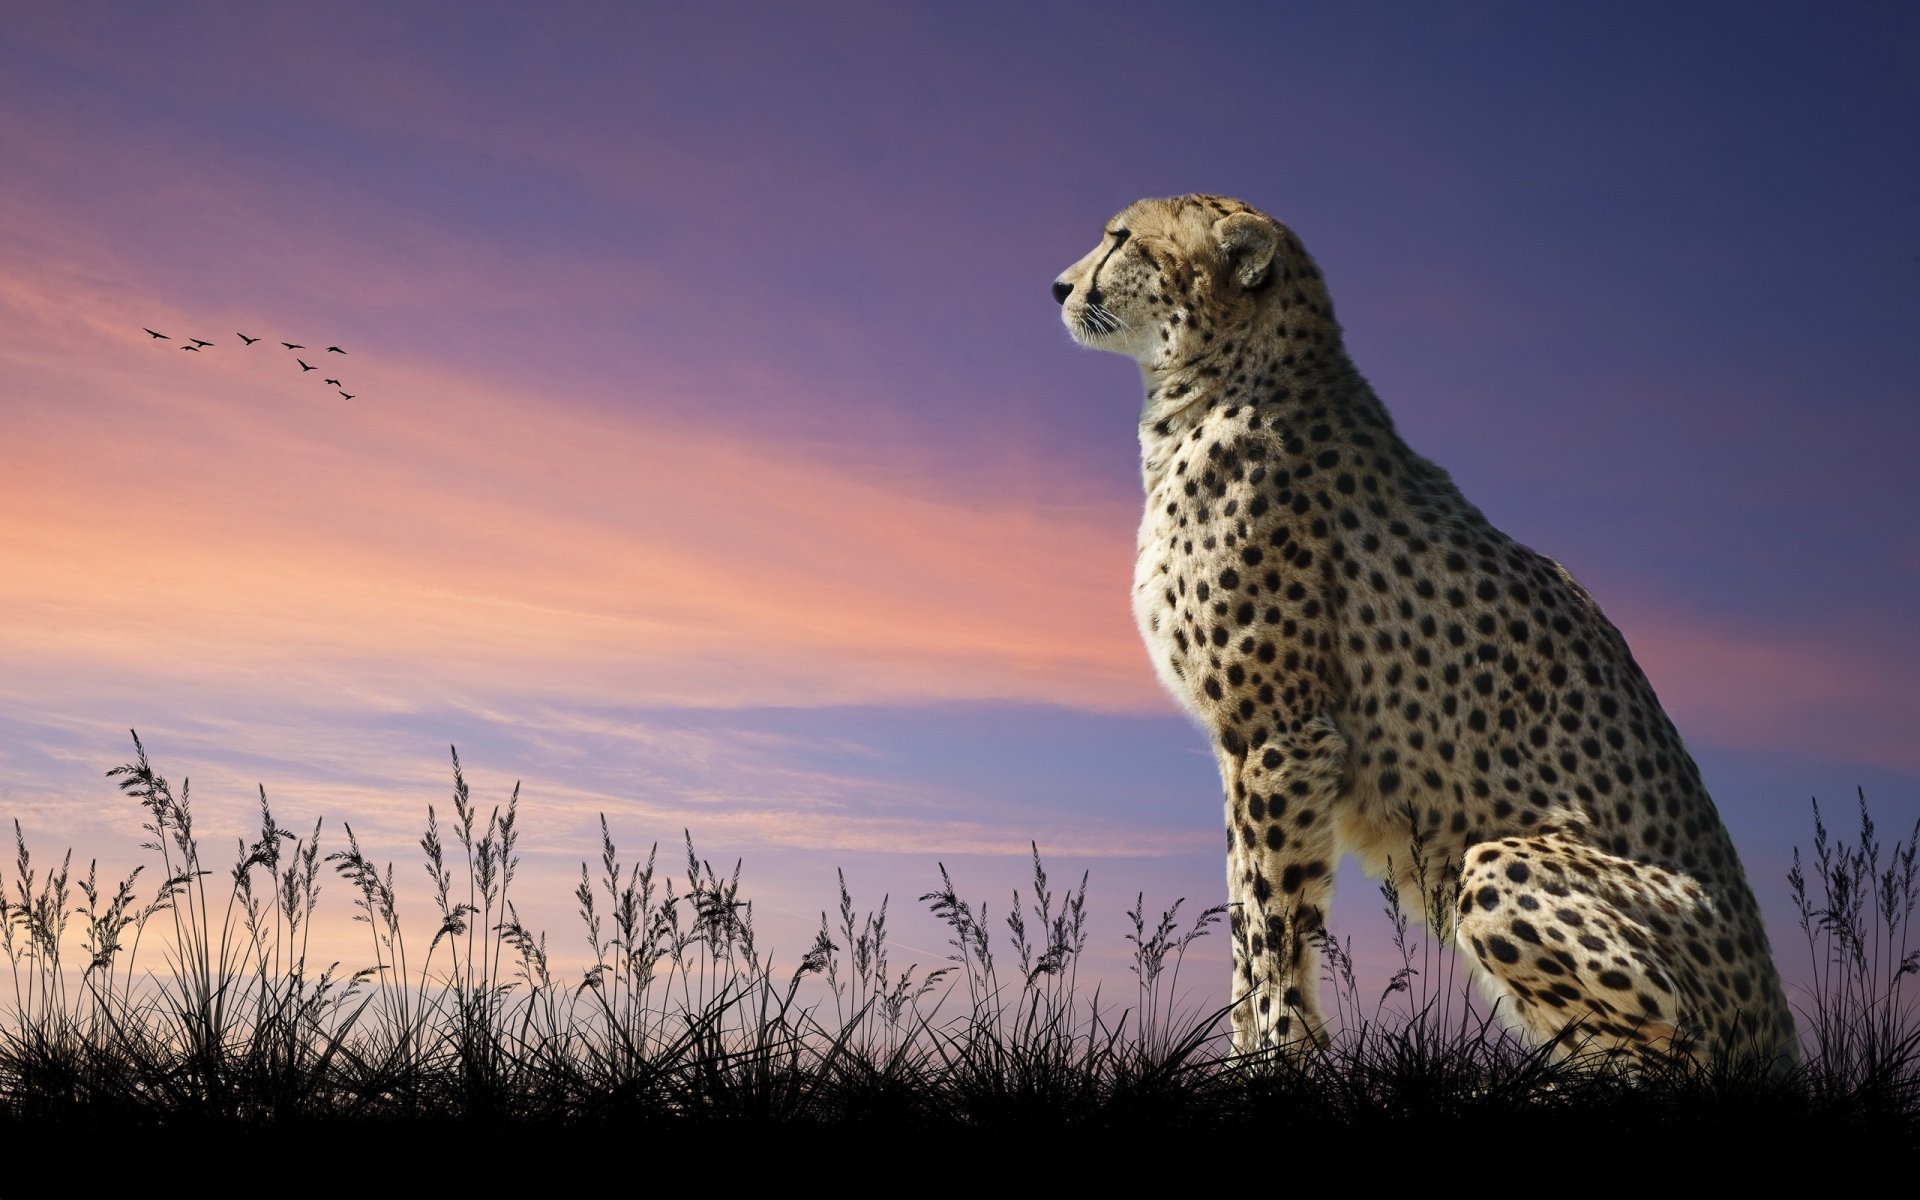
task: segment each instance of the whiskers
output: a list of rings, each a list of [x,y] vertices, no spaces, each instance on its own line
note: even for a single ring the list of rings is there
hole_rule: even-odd
[[[1075,320],[1075,333],[1083,337],[1100,337],[1119,332],[1125,328],[1125,324],[1113,313],[1103,305],[1093,302],[1086,302]]]

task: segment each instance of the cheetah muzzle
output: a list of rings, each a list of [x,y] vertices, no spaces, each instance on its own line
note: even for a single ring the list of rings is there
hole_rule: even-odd
[[[1235,973],[1234,1046],[1243,1053],[1324,1038],[1314,934],[1323,927],[1339,856],[1351,853],[1375,877],[1392,870],[1404,897],[1433,892],[1413,864],[1444,862],[1458,905],[1431,917],[1468,954],[1497,1009],[1530,1035],[1572,1052],[1797,1057],[1793,1026],[1751,887],[1695,765],[1619,633],[1563,567],[1497,531],[1438,467],[1411,451],[1346,353],[1321,274],[1290,229],[1240,202],[1204,195],[1136,202],[1108,223],[1098,245],[1052,284],[1066,326],[1079,344],[1134,357],[1146,385],[1139,427],[1146,501],[1134,570],[1133,611],[1160,680],[1210,734],[1224,784]]]

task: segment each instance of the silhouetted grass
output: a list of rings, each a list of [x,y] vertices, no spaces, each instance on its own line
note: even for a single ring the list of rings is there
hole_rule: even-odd
[[[383,1131],[495,1128],[566,1137],[603,1129],[690,1135],[740,1129],[979,1137],[1169,1138],[1217,1130],[1269,1137],[1276,1128],[1358,1146],[1380,1136],[1436,1144],[1501,1131],[1621,1130],[1864,1135],[1920,1149],[1920,1024],[1905,979],[1920,969],[1920,949],[1908,945],[1916,896],[1916,835],[1884,849],[1861,798],[1859,842],[1835,841],[1816,808],[1813,856],[1788,877],[1811,957],[1812,987],[1799,1009],[1807,1061],[1785,1075],[1750,1063],[1641,1062],[1631,1072],[1524,1043],[1475,1004],[1444,940],[1454,908],[1454,864],[1415,861],[1423,896],[1381,888],[1401,962],[1380,997],[1363,997],[1345,942],[1320,939],[1335,1021],[1325,1050],[1237,1059],[1228,1052],[1226,1013],[1173,1010],[1182,959],[1225,912],[1216,906],[1182,922],[1180,900],[1153,918],[1142,894],[1128,914],[1136,989],[1119,1000],[1082,985],[1087,880],[1058,888],[1034,849],[1031,891],[992,916],[941,867],[939,888],[919,898],[948,930],[950,957],[938,969],[899,968],[889,955],[887,902],[863,912],[844,880],[808,951],[783,967],[759,946],[738,870],[719,871],[684,840],[684,861],[627,860],[602,819],[598,862],[583,863],[575,897],[589,960],[577,979],[556,979],[543,935],[523,926],[516,904],[518,794],[482,815],[455,759],[450,819],[429,806],[421,847],[434,906],[425,923],[402,918],[391,865],[369,861],[349,825],[341,849],[322,852],[320,824],[303,836],[279,827],[261,790],[259,830],[224,868],[203,860],[185,784],[176,795],[135,737],[136,760],[109,773],[144,810],[150,862],[119,882],[35,863],[17,822],[11,879],[0,873],[0,938],[12,979],[0,1030],[0,1123],[20,1135],[54,1129],[340,1131],[377,1139]],[[344,880],[365,937],[366,966],[348,973],[310,961],[310,932],[327,871]]]

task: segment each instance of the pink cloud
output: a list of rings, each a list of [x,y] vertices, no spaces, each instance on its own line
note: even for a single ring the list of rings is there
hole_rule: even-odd
[[[0,276],[0,302],[21,338],[7,353],[24,400],[13,415],[34,448],[0,484],[10,562],[0,593],[11,612],[11,651],[47,665],[85,660],[186,676],[245,674],[256,666],[402,681],[422,689],[511,685],[540,692],[593,691],[608,700],[705,705],[1011,698],[1116,711],[1161,704],[1139,659],[1125,605],[1130,513],[1029,507],[1016,498],[968,506],[898,473],[829,466],[783,446],[700,431],[690,400],[650,395],[650,410],[689,414],[685,424],[582,413],[535,395],[501,389],[443,363],[353,359],[371,399],[342,402],[327,388],[308,396],[279,349],[226,347],[193,357],[141,335],[139,311],[165,313],[165,304],[111,293],[84,270],[44,264]]]
[[[1821,758],[1861,760],[1900,770],[1920,770],[1920,701],[1911,685],[1886,663],[1855,647],[1728,626],[1701,615],[1633,603],[1611,606],[1614,616],[1683,736],[1743,749],[1793,752]]]

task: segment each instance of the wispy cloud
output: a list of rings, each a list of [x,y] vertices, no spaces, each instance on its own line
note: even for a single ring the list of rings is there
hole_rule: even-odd
[[[1001,697],[1130,710],[1159,703],[1139,665],[1124,604],[1129,513],[963,504],[894,471],[850,472],[782,446],[701,431],[701,426],[583,412],[434,364],[363,356],[349,365],[374,374],[369,401],[343,402],[323,388],[307,397],[275,348],[184,357],[140,335],[131,297],[107,298],[72,273],[31,271],[0,277],[0,305],[22,337],[6,354],[26,397],[16,416],[32,429],[36,453],[0,483],[12,566],[0,592],[22,619],[10,633],[25,668],[93,663],[187,679],[212,673],[238,683],[251,666],[349,681],[410,679],[417,695],[508,680],[516,687],[650,703],[761,704]],[[648,410],[674,412],[679,397],[653,397]]]
[[[1876,658],[1868,645],[1856,646],[1743,629],[1698,614],[1642,604],[1616,605],[1615,619],[1628,636],[1636,656],[1683,736],[1734,748],[1773,751],[1786,747],[1815,758],[1859,761],[1902,771],[1920,771],[1920,691],[1895,663]]]

